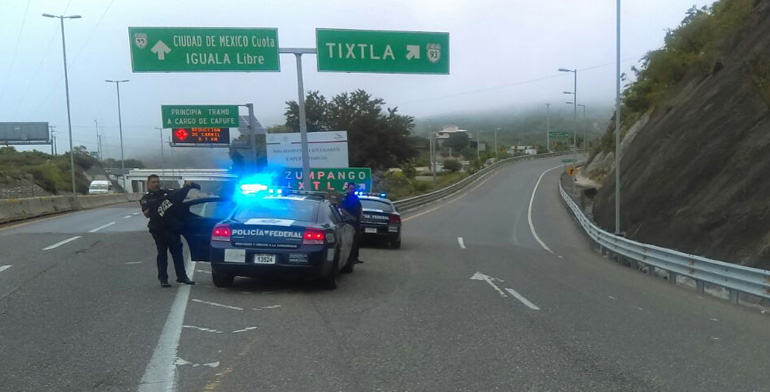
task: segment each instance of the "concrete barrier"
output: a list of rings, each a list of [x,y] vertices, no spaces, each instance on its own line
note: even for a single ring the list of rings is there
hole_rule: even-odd
[[[0,199],[0,223],[4,223],[38,217],[56,213],[97,208],[102,207],[129,202],[137,202],[143,194],[139,193],[124,194],[119,194],[101,195],[63,196],[41,197],[17,199]]]

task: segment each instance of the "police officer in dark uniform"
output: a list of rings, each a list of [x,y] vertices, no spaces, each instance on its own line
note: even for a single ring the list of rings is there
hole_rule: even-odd
[[[362,206],[359,198],[355,193],[356,187],[356,183],[350,182],[345,185],[346,193],[340,203],[343,212],[347,215],[355,218],[355,222],[351,222],[355,229],[354,241],[350,256],[358,263],[363,263],[363,261],[359,259],[359,249],[361,238],[360,227],[360,223],[362,212]]]
[[[174,190],[161,189],[159,176],[153,174],[148,177],[147,182],[148,192],[141,198],[140,203],[143,214],[150,219],[147,226],[155,242],[157,250],[157,258],[158,278],[162,287],[172,287],[168,282],[167,266],[168,262],[168,251],[171,254],[178,283],[192,285],[196,283],[189,279],[185,271],[183,252],[183,247],[180,234],[182,219],[180,215],[179,206],[192,188],[200,189],[199,185],[186,180],[182,189]]]

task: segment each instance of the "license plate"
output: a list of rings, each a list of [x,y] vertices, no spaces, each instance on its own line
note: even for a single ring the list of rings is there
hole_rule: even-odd
[[[246,251],[243,249],[224,249],[224,262],[234,262],[245,263],[246,259]]]
[[[255,254],[254,257],[254,263],[257,264],[275,264],[276,262],[276,255],[272,254]]]
[[[377,228],[364,228],[365,233],[377,233]]]

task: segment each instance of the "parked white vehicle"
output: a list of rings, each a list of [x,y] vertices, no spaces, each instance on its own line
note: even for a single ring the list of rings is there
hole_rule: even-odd
[[[97,194],[113,194],[114,190],[113,186],[111,182],[106,180],[95,180],[90,183],[89,187],[88,194],[92,195]]]

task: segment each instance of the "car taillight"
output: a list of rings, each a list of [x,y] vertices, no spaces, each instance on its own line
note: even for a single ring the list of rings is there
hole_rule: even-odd
[[[303,245],[323,245],[324,243],[325,235],[324,231],[316,229],[306,229],[303,235]]]
[[[394,225],[402,224],[401,223],[401,219],[400,215],[396,214],[391,214],[390,217],[389,224]]]
[[[219,224],[214,227],[211,236],[211,241],[220,241],[229,242],[231,239],[231,230],[229,224]]]

